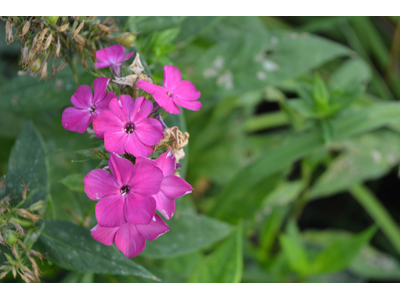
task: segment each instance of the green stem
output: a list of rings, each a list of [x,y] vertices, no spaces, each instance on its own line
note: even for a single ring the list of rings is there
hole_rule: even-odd
[[[370,215],[375,221],[382,230],[391,243],[396,249],[400,255],[400,231],[398,226],[385,208],[370,190],[366,187],[360,184],[361,185],[356,185],[351,188],[350,192],[353,196],[363,207]]]
[[[256,116],[246,121],[244,125],[247,132],[248,131],[253,131],[264,130],[269,128],[276,127],[289,124],[289,120],[286,113],[282,111],[278,111],[278,112],[269,113]]]

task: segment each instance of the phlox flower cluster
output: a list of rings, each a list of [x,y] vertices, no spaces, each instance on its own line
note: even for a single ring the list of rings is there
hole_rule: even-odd
[[[92,123],[97,138],[104,140],[105,150],[109,152],[108,167],[92,170],[84,178],[85,192],[90,199],[96,201],[95,213],[98,224],[90,230],[93,238],[106,245],[114,245],[130,259],[143,251],[147,240],[152,241],[168,231],[169,227],[160,216],[161,215],[167,220],[171,219],[175,210],[175,199],[193,191],[190,184],[177,175],[178,164],[172,150],[159,154],[156,150],[164,136],[165,125],[158,111],[160,107],[169,113],[180,114],[179,106],[192,110],[199,110],[202,104],[197,100],[201,95],[192,82],[181,79],[181,74],[178,68],[169,65],[164,67],[164,87],[158,86],[149,81],[141,80],[134,82],[131,91],[139,88],[151,95],[149,99],[138,95],[135,100],[129,93],[117,95],[110,90],[110,78],[100,76],[93,81],[94,96],[89,86],[81,84],[71,98],[72,107],[66,108],[62,115],[62,124],[66,130],[84,133]],[[119,44],[97,51],[96,56],[99,61],[95,63],[97,70],[109,67],[111,76],[120,77],[122,63],[133,56],[133,52],[125,56],[125,49]]]

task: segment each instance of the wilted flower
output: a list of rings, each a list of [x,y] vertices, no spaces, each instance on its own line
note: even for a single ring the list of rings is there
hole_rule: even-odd
[[[64,128],[71,131],[75,131],[79,133],[84,133],[95,117],[103,111],[108,109],[109,103],[111,99],[116,97],[112,91],[107,93],[107,86],[110,78],[100,77],[94,80],[94,97],[93,97],[91,88],[86,85],[81,85],[71,98],[71,102],[74,106],[65,109],[62,115],[62,124]]]
[[[144,81],[140,80],[137,82],[137,86],[153,96],[155,101],[168,112],[174,114],[179,114],[180,110],[177,105],[178,105],[187,109],[198,111],[202,105],[200,101],[197,101],[201,94],[192,82],[185,80],[181,81],[181,73],[178,68],[170,65],[164,66],[164,76],[163,87]]]
[[[133,62],[129,67],[129,69],[135,73],[136,75],[140,75],[144,70],[144,68],[141,62],[139,53],[137,53],[135,58]]]
[[[131,258],[136,256],[142,252],[145,248],[146,240],[154,240],[169,230],[169,227],[156,213],[148,225],[142,225],[130,223],[126,223],[123,225],[115,227],[103,227],[98,224],[90,231],[93,238],[102,243],[109,246],[115,242],[118,249],[123,252],[126,257]]]
[[[104,169],[97,169],[92,171],[84,178],[85,190],[88,197],[93,200],[99,200],[96,206],[96,217],[100,225],[106,227],[114,227],[123,225],[127,222],[138,224],[147,224],[151,222],[156,210],[156,200],[151,196],[159,192],[163,175],[161,170],[151,162],[145,161],[139,162],[134,165],[127,159],[120,157],[114,153],[112,153],[108,165],[112,175]]]
[[[121,76],[120,67],[121,66],[123,61],[127,60],[131,57],[133,56],[134,52],[129,53],[129,54],[124,57],[125,51],[124,47],[120,45],[112,45],[112,46],[96,51],[96,57],[98,61],[98,62],[95,63],[96,67],[100,69],[102,68],[109,67],[111,66],[115,74],[119,77]]]
[[[176,160],[171,150],[166,152],[157,158],[155,161],[144,157],[137,158],[136,162],[147,161],[151,162],[157,166],[163,173],[163,179],[161,183],[160,190],[157,194],[153,196],[155,199],[157,204],[156,208],[167,220],[171,219],[175,210],[175,203],[174,199],[182,196],[189,193],[193,190],[192,186],[183,179],[177,176],[174,176],[177,167],[176,164]]]
[[[163,135],[162,125],[159,121],[153,118],[147,118],[153,109],[153,105],[151,101],[147,100],[143,97],[139,97],[134,101],[132,97],[128,95],[121,95],[119,101],[115,98],[110,101],[109,110],[102,112],[93,122],[93,128],[98,137],[105,140],[105,149],[110,152],[114,152],[118,154],[130,153],[136,157],[141,156],[150,156],[153,152],[153,146],[159,142]]]

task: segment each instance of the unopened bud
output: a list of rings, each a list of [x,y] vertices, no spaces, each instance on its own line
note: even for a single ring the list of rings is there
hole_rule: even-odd
[[[27,33],[30,27],[30,23],[31,24],[29,20],[23,27],[20,35],[18,36],[22,37]]]
[[[47,68],[47,61],[44,61],[42,65],[41,74],[41,75],[40,79],[44,78],[45,80],[47,77],[47,73],[48,75]]]
[[[45,16],[45,19],[51,24],[56,24],[57,20],[58,20],[59,16]]]
[[[108,27],[102,24],[98,24],[98,27],[101,31],[109,33],[112,32],[112,31],[113,30]]]
[[[38,59],[34,60],[30,67],[30,68],[32,72],[36,73],[40,70],[41,66],[41,60],[40,58],[36,58]]]
[[[8,232],[5,237],[5,240],[7,244],[13,246],[18,240],[18,239],[17,235],[11,232]]]
[[[115,38],[118,43],[124,46],[130,46],[134,42],[136,38],[134,34],[126,32],[127,33],[122,33],[120,34]]]
[[[69,23],[67,23],[63,25],[56,28],[58,29],[55,29],[59,32],[63,32],[64,31],[69,27]]]
[[[52,39],[52,33],[50,33],[50,34],[47,38],[45,44],[43,46],[43,50],[45,50],[50,46]]]

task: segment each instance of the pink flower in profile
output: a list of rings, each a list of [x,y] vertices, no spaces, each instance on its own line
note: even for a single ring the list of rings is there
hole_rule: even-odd
[[[156,207],[159,212],[168,220],[170,220],[175,210],[175,203],[174,198],[177,198],[189,193],[193,190],[192,186],[180,177],[173,175],[176,171],[177,166],[175,157],[171,150],[166,152],[157,158],[155,161],[144,157],[138,157],[136,161],[138,163],[144,161],[152,162],[154,164],[163,172],[163,179],[161,183],[160,190],[156,195],[153,195],[156,201]]]
[[[115,227],[123,225],[127,222],[137,224],[147,224],[151,222],[156,210],[156,200],[151,196],[159,192],[161,183],[163,176],[162,171],[152,163],[145,161],[139,162],[134,165],[128,160],[112,153],[108,165],[112,174],[102,169],[93,170],[86,175],[84,179],[85,191],[88,197],[93,200],[99,200],[95,208],[96,218],[101,227]]]
[[[119,77],[121,76],[120,67],[123,61],[127,60],[134,55],[134,51],[130,53],[124,57],[125,53],[124,47],[120,45],[112,45],[112,46],[96,51],[96,59],[99,61],[95,63],[96,67],[100,69],[111,66],[115,74]]]
[[[118,154],[130,153],[136,157],[141,156],[148,156],[152,154],[153,150],[152,146],[156,145],[160,141],[163,136],[163,130],[160,121],[153,118],[147,118],[152,111],[153,105],[151,101],[147,100],[143,97],[139,97],[134,101],[132,97],[128,95],[120,95],[120,101],[115,98],[110,101],[109,106],[109,110],[101,113],[93,122],[93,128],[98,137],[105,140],[105,149],[110,152],[114,152]]]
[[[155,101],[168,112],[174,114],[179,114],[180,110],[177,105],[190,110],[198,111],[202,105],[200,101],[197,101],[201,94],[192,82],[185,80],[181,81],[181,73],[178,68],[170,65],[164,66],[164,79],[163,83],[164,87],[158,86],[143,80],[137,81],[137,86],[150,94],[152,94]]]
[[[93,228],[91,230],[91,234],[94,239],[108,246],[112,245],[114,242],[119,250],[122,251],[127,258],[133,258],[142,252],[145,248],[146,240],[154,240],[169,230],[169,226],[156,214],[148,225],[140,225],[129,223],[114,227],[104,227],[98,224]]]
[[[101,77],[94,79],[94,97],[93,97],[91,88],[86,85],[80,85],[71,98],[71,102],[74,107],[69,107],[64,110],[62,116],[62,124],[65,129],[80,133],[84,133],[90,124],[97,115],[103,111],[108,109],[110,100],[116,97],[113,92],[106,93],[108,83],[110,78]]]

